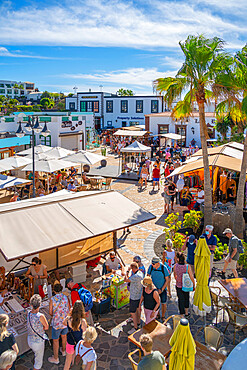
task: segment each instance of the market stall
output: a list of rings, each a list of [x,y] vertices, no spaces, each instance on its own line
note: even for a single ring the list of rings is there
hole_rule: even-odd
[[[138,169],[138,165],[141,161],[141,160],[144,155],[144,159],[146,156],[150,157],[151,149],[150,147],[144,145],[137,141],[135,141],[130,145],[120,150],[121,154],[121,171],[122,173],[126,172],[137,171]]]
[[[0,291],[5,289],[9,291],[7,299],[11,297],[1,308],[10,315],[10,326],[14,328],[17,342],[20,348],[20,354],[28,349],[26,339],[27,335],[26,328],[26,311],[29,299],[33,293],[33,279],[23,280],[23,274],[26,270],[23,266],[29,266],[30,256],[38,256],[47,267],[47,271],[57,271],[61,268],[67,269],[71,265],[71,272],[75,282],[86,282],[86,274],[85,261],[91,260],[113,249],[116,250],[116,231],[128,227],[153,219],[154,215],[140,207],[119,193],[112,191],[104,191],[98,192],[92,191],[77,193],[64,191],[38,198],[0,205],[0,219],[1,227],[0,240],[1,252],[5,259],[5,268],[0,268],[1,273],[0,280]],[[114,308],[121,308],[127,300],[125,285],[120,282],[115,282],[115,277],[111,277],[111,281],[114,288],[109,294]],[[48,299],[43,301],[43,310],[48,317]],[[43,288],[46,298],[51,293],[48,280],[48,286]],[[15,266],[7,266],[11,261],[16,262]],[[18,270],[18,263],[21,263],[22,271]]]

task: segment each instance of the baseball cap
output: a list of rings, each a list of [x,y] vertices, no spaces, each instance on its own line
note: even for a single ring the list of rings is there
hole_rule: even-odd
[[[195,236],[194,235],[190,235],[188,241],[190,241],[188,242],[192,244],[194,241],[195,240]]]
[[[137,255],[138,256],[136,256],[132,259],[136,262],[141,262],[141,257]]]
[[[152,259],[152,264],[155,263],[159,263],[160,262],[160,258],[158,256],[154,256]]]
[[[73,282],[73,279],[71,277],[66,279],[66,283],[65,285],[67,288],[68,283]]]
[[[230,228],[226,228],[223,233],[224,234],[231,233],[232,235],[232,230]]]

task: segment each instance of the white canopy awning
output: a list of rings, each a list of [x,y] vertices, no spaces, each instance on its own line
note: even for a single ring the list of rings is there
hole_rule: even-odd
[[[5,170],[11,169],[14,168],[19,168],[27,165],[33,161],[29,158],[19,156],[15,155],[17,156],[8,157],[1,160],[0,161],[0,168],[5,168]]]
[[[116,191],[102,191],[98,192],[81,192],[69,195],[46,196],[34,199],[12,203],[0,204],[0,250],[7,261],[19,258],[64,246],[70,243],[79,242],[86,239],[114,231],[153,219],[155,216]]]
[[[121,149],[120,151],[123,152],[147,152],[151,151],[151,148],[142,144],[137,141],[134,142],[127,147]]]
[[[15,177],[13,176],[8,176],[0,174],[0,189],[3,189],[11,187],[20,185],[25,183],[29,183],[32,181],[24,179]]]
[[[166,134],[162,134],[159,136],[164,137],[168,139],[177,140],[181,140],[185,138],[186,137],[179,134],[172,133],[168,133]]]
[[[45,152],[46,155],[51,157],[54,158],[61,158],[71,154],[72,154],[76,153],[72,150],[70,150],[60,147],[52,147],[51,149]]]
[[[98,154],[83,150],[81,150],[77,151],[77,152],[67,156],[61,159],[65,161],[70,161],[76,163],[80,163],[85,164],[92,165],[104,159],[106,159],[106,157]]]
[[[40,145],[42,144],[38,145],[37,145],[34,147],[35,153],[43,153],[51,149],[51,147],[44,145]],[[25,155],[32,154],[32,147],[30,148],[17,153],[19,155]]]
[[[148,132],[146,131],[127,130],[118,130],[112,135],[119,136],[128,136],[141,137],[143,136]]]
[[[70,162],[64,160],[58,159],[48,159],[48,158],[43,160],[37,161],[35,161],[35,171],[42,172],[50,173],[66,168],[70,168],[68,167],[74,166],[74,163],[70,161]],[[22,170],[23,171],[32,171],[32,163],[28,164],[30,165],[25,166]]]

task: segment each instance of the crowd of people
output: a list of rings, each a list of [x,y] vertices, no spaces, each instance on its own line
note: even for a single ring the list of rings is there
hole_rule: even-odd
[[[81,290],[86,294],[91,294],[82,284],[74,283],[72,278],[66,278],[66,286],[70,292],[69,296],[63,293],[63,287],[58,280],[53,285],[53,293],[49,303],[49,312],[52,322],[48,322],[46,316],[40,311],[42,300],[38,286],[46,281],[47,277],[46,267],[39,258],[34,257],[31,266],[27,272],[26,277],[33,277],[37,282],[35,286],[35,293],[31,298],[27,318],[28,345],[34,354],[34,370],[42,369],[45,346],[45,342],[49,339],[45,331],[52,327],[52,339],[53,355],[47,359],[52,364],[58,365],[60,361],[59,356],[66,356],[64,370],[68,370],[75,361],[81,360],[87,370],[95,368],[97,357],[93,344],[97,337],[97,332],[94,326],[91,310],[87,303],[82,299]],[[191,234],[186,239],[181,251],[176,251],[173,247],[172,239],[167,239],[163,249],[162,258],[155,256],[151,259],[151,263],[146,270],[139,255],[134,256],[133,260],[127,270],[115,252],[111,252],[105,263],[105,273],[114,273],[119,270],[128,286],[130,297],[129,308],[130,316],[129,320],[134,327],[127,333],[132,334],[142,326],[142,309],[145,319],[145,324],[149,324],[152,320],[159,319],[164,323],[168,300],[171,294],[173,283],[177,295],[178,311],[180,315],[188,319],[190,315],[189,309],[190,303],[190,292],[195,290],[196,280],[194,264],[197,241],[195,235]],[[0,369],[15,369],[14,364],[19,350],[14,335],[8,331],[9,316],[5,314],[0,314]],[[139,339],[145,356],[138,365],[138,369],[149,369],[156,364],[155,369],[162,369],[164,358],[158,351],[152,351],[152,338],[148,335],[144,335]],[[238,277],[236,266],[239,256],[239,240],[233,233],[231,229],[226,228],[224,233],[229,239],[229,253],[225,260],[224,268],[221,273],[224,279],[227,267],[231,269],[235,277]],[[214,260],[214,254],[217,241],[213,233],[213,225],[207,225],[202,236],[205,240],[210,252],[210,268],[209,281],[210,281]],[[190,280],[191,289],[187,289],[188,285],[184,277]],[[61,340],[61,347],[58,346]]]

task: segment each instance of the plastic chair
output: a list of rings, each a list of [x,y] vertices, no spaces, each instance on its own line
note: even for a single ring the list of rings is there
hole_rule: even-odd
[[[175,330],[177,326],[180,322],[180,320],[184,317],[180,315],[172,315],[168,317],[163,323],[165,325],[167,325],[167,323],[172,317],[173,325],[173,331]]]
[[[212,349],[218,351],[218,350],[222,344],[224,339],[224,337],[223,333],[213,326],[205,326],[207,327],[203,327],[199,328],[195,336],[195,341],[200,331],[204,330],[205,342],[206,345]]]
[[[230,324],[234,326],[234,335],[233,344],[235,344],[236,331],[241,330],[245,328],[247,328],[247,315],[244,315],[236,312],[231,308],[230,308],[227,304],[225,308],[227,312],[229,317],[229,321],[225,329],[224,334]]]
[[[140,362],[141,358],[141,350],[139,349],[137,349],[132,352],[128,354],[128,359],[130,360],[132,367],[133,370],[137,370],[138,368],[138,363]],[[135,361],[132,356],[136,353],[138,352],[139,356],[138,362]]]

